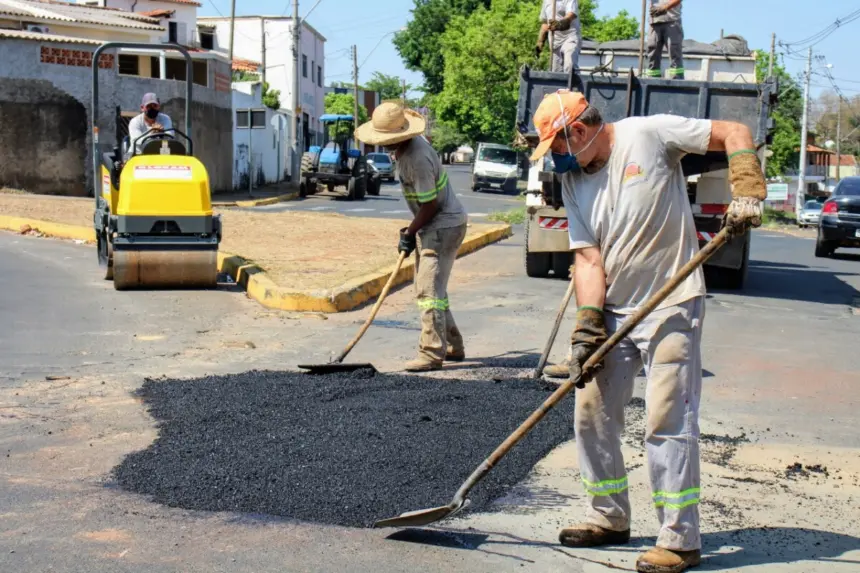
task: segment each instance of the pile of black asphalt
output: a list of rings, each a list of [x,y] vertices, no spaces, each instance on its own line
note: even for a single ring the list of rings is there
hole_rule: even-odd
[[[555,388],[530,379],[457,380],[393,374],[375,374],[371,371],[316,376],[295,372],[250,371],[245,373],[188,380],[148,379],[138,392],[158,425],[159,436],[148,449],[130,454],[112,473],[119,486],[168,506],[196,510],[238,512],[279,516],[303,521],[359,527],[405,512],[447,504],[463,481]],[[470,511],[482,511],[528,475],[531,469],[558,444],[573,437],[573,398],[569,395],[472,491]]]

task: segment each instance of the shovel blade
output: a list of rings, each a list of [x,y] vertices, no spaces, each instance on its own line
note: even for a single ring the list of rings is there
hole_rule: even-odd
[[[407,512],[396,517],[380,520],[374,523],[373,528],[396,527],[411,527],[427,525],[442,520],[451,516],[458,512],[469,504],[469,500],[465,500],[444,506]]]
[[[299,369],[308,370],[307,374],[326,374],[344,372],[350,372],[367,369],[371,370],[375,373],[378,372],[372,364],[368,363],[329,363],[325,364],[305,365],[298,365]]]

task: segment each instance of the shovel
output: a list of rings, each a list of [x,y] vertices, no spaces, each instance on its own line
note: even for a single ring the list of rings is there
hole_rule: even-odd
[[[574,281],[572,275],[570,282],[556,317],[549,339],[548,339],[538,364],[533,375],[534,379],[539,379],[541,378],[558,331],[571,297],[574,291]]]
[[[563,397],[569,393],[580,380],[567,380],[500,445],[474,471],[460,487],[449,505],[403,513],[399,516],[378,521],[372,526],[376,528],[389,527],[410,527],[427,525],[452,516],[468,506],[469,501],[466,497],[473,487],[490,472],[490,471]],[[676,275],[625,322],[583,365],[583,372],[588,372],[604,358],[612,348],[628,334],[666,298],[695,270],[714,254],[729,238],[728,229],[724,228],[689,261]]]
[[[347,355],[367,331],[393,284],[406,257],[406,252],[401,252],[395,267],[372,309],[369,316],[358,332],[337,357],[325,364],[305,365],[297,365],[301,369],[308,370],[308,374],[324,374],[342,372],[350,372],[363,369],[370,369],[376,372],[376,368],[371,363],[350,363],[344,364],[343,361]]]

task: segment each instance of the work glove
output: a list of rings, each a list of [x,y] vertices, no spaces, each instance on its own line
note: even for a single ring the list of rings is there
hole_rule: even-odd
[[[590,356],[608,339],[603,312],[593,307],[581,307],[577,313],[577,323],[571,338],[571,356],[569,369],[570,375],[570,380],[575,382],[576,387],[582,389],[587,381],[602,368],[602,361],[590,369],[584,370],[584,365]]]
[[[657,5],[653,5],[650,9],[650,15],[653,17],[657,16],[662,15],[667,12],[668,8],[663,4],[659,4]]]
[[[565,19],[561,19],[563,20],[558,20],[554,21],[555,28],[550,28],[555,31],[565,31],[569,29],[571,25],[571,20]]]
[[[540,57],[543,48],[543,44],[539,42],[535,47],[535,57],[538,58]]]
[[[153,123],[150,127],[151,130],[156,132],[160,132],[164,130],[164,126],[159,123]]]
[[[723,221],[723,226],[728,228],[732,236],[743,234],[748,228],[762,226],[762,209],[761,202],[767,197],[766,184],[762,171],[760,162],[754,150],[742,150],[732,154],[729,158],[729,175],[732,188],[732,201],[728,208]]]
[[[406,257],[410,256],[417,246],[416,237],[414,234],[408,234],[408,228],[404,228],[400,230],[400,236],[398,248],[398,252],[402,253],[406,253]]]

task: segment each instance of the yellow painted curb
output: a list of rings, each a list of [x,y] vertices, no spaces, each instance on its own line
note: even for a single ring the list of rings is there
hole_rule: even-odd
[[[6,229],[20,233],[22,227],[27,226],[42,233],[47,236],[67,239],[82,240],[91,243],[96,241],[94,228],[64,224],[40,220],[18,217],[4,216],[0,216],[0,228]]]
[[[302,291],[293,291],[275,284],[259,266],[238,256],[227,253],[219,253],[219,269],[229,274],[240,286],[246,290],[249,296],[267,308],[290,311],[308,311],[330,313],[347,311],[357,307],[379,295],[394,269],[394,266],[351,280],[333,289],[308,292]],[[508,223],[480,231],[468,234],[458,252],[458,258],[489,244],[499,241],[512,235],[512,227]],[[393,286],[402,284],[414,278],[414,260],[410,259],[403,264],[394,281]]]
[[[248,296],[268,308],[290,311],[307,311],[333,313],[350,310],[379,295],[394,269],[394,266],[359,277],[330,290],[310,291],[292,291],[274,283],[260,266],[238,255],[219,250],[217,260],[218,272],[226,273],[247,292]],[[18,232],[25,224],[51,237],[82,240],[95,243],[95,233],[93,228],[16,217],[0,216],[0,227]],[[501,224],[467,234],[458,252],[460,257],[512,235],[512,225]],[[414,258],[403,263],[392,286],[403,284],[414,277]]]
[[[298,191],[263,199],[256,199],[226,202],[213,201],[213,207],[252,207],[270,205],[293,200],[299,197]]]

